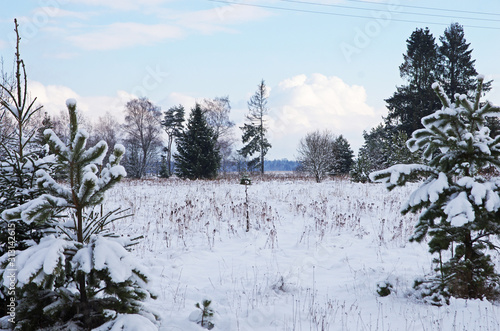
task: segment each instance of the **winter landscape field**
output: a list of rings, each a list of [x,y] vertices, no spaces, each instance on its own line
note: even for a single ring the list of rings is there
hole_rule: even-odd
[[[417,184],[387,192],[385,185],[353,183],[347,180],[330,180],[319,184],[311,180],[278,176],[271,179],[252,178],[254,183],[248,187],[250,231],[246,232],[245,188],[237,178],[212,181],[153,180],[123,181],[108,192],[106,206],[128,208],[135,215],[112,224],[115,231],[123,235],[145,236],[132,251],[149,271],[151,286],[159,298],[145,303],[161,317],[160,330],[178,331],[205,330],[198,323],[201,312],[195,305],[211,299],[213,330],[243,331],[258,330],[469,330],[500,330],[500,308],[497,303],[478,300],[451,299],[450,305],[438,307],[419,302],[411,293],[414,280],[431,272],[433,256],[428,253],[427,243],[409,243],[417,216],[400,214],[399,210]],[[377,293],[377,284],[392,284],[391,293],[383,298]],[[499,252],[490,252],[496,265],[500,265]]]

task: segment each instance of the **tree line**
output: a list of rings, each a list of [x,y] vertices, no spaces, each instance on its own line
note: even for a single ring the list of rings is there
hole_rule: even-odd
[[[127,151],[123,161],[129,177],[138,179],[148,175],[156,175],[167,178],[174,174],[182,178],[198,179],[203,178],[211,179],[216,177],[218,173],[236,170],[263,173],[265,157],[271,145],[267,140],[267,130],[265,116],[268,112],[267,103],[267,87],[262,79],[255,94],[248,103],[249,111],[243,127],[243,147],[239,150],[234,150],[235,139],[232,130],[235,124],[229,117],[231,109],[230,101],[228,96],[205,99],[195,104],[186,120],[186,111],[183,105],[175,105],[164,111],[147,98],[139,98],[128,101],[124,108],[125,121],[121,125],[111,113],[100,116],[95,125],[81,113],[77,114],[80,125],[89,133],[89,145],[103,140],[111,147],[120,142],[126,147]],[[29,121],[23,124],[26,129],[40,133],[47,129],[52,130],[66,142],[70,137],[69,127],[70,119],[68,113],[63,111],[58,115],[51,115],[34,112]],[[14,132],[13,118],[3,106],[0,110],[0,141],[8,141]],[[14,78],[6,73],[2,68],[1,82],[10,92],[13,88]],[[5,156],[5,151],[0,151],[0,160]],[[109,157],[109,151],[104,158],[106,162]],[[45,143],[40,139],[40,144]]]
[[[466,40],[463,26],[455,22],[446,28],[438,43],[428,28],[417,28],[406,41],[407,49],[403,57],[403,62],[399,67],[400,76],[404,79],[406,83],[397,87],[393,95],[386,99],[388,114],[379,125],[363,133],[364,143],[360,149],[356,160],[351,171],[351,178],[356,181],[364,182],[369,180],[368,176],[370,172],[386,168],[398,163],[413,163],[422,159],[419,152],[412,153],[406,146],[406,142],[411,136],[414,131],[423,128],[422,119],[442,107],[441,102],[432,88],[433,83],[438,82],[453,103],[459,94],[473,97],[477,87],[475,61],[472,57],[472,49]],[[492,136],[496,135],[500,126],[497,118],[491,116],[488,121]],[[482,86],[482,93],[488,92],[491,88],[491,81],[485,81]]]
[[[220,173],[231,171],[264,173],[267,153],[271,147],[267,137],[266,117],[270,111],[267,105],[268,90],[263,79],[248,102],[248,113],[243,124],[241,140],[243,147],[238,150],[233,149],[236,139],[233,134],[234,122],[230,120],[231,104],[228,96],[203,99],[195,105],[186,120],[186,110],[183,105],[175,105],[164,111],[145,97],[131,100],[124,106],[125,122],[121,125],[109,112],[100,118],[94,125],[79,112],[79,122],[90,134],[91,144],[103,139],[110,147],[120,141],[127,149],[123,162],[130,178],[140,178],[152,174],[167,178],[174,174],[182,178],[214,178]],[[341,135],[337,135],[329,130],[308,132],[300,141],[297,150],[298,171],[306,172],[319,181],[331,175],[350,175],[353,181],[369,181],[368,174],[397,163],[410,163],[419,160],[419,154],[410,152],[405,145],[412,132],[422,127],[421,118],[440,108],[440,102],[430,87],[434,81],[440,82],[453,101],[456,94],[472,95],[476,87],[475,78],[477,74],[470,44],[466,42],[463,27],[456,22],[446,28],[438,43],[428,28],[417,28],[406,41],[407,49],[399,69],[400,75],[407,83],[397,87],[393,95],[386,99],[388,114],[379,125],[362,133],[365,141],[355,158],[348,141]],[[41,116],[38,112],[26,125],[32,130],[42,131],[50,127],[60,136],[67,140],[69,118],[65,112],[55,116]],[[12,134],[12,119],[3,109],[0,113],[0,142]],[[14,77],[5,73],[2,66],[2,81],[6,87],[12,87]],[[488,119],[493,135],[500,126],[497,119]],[[483,82],[483,93],[491,89],[491,82]]]

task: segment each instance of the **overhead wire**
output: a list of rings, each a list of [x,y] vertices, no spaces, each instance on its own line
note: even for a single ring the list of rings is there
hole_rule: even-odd
[[[452,9],[446,8],[428,7],[424,6],[408,5],[399,4],[395,4],[396,6],[408,8],[422,9],[429,10],[441,11],[450,12],[466,13],[471,14],[490,15],[493,16],[500,16],[500,13],[492,13],[475,11],[465,10]],[[363,3],[373,5],[382,5],[387,6],[388,4],[386,3],[376,2],[365,0],[345,0],[351,2]]]
[[[397,11],[398,14],[414,15],[425,16],[440,17],[444,18],[465,19],[478,20],[485,21],[500,22],[500,19],[482,18],[475,17],[455,16],[446,15],[429,13],[416,13],[401,11]],[[365,8],[349,6],[336,4],[330,4],[314,2],[307,1],[293,0],[278,0],[282,2],[301,4],[320,6],[338,8],[352,9],[357,10],[372,11],[372,8]],[[378,4],[383,4],[381,3],[375,3]],[[422,7],[419,8],[423,9]],[[430,9],[432,8],[427,8]],[[475,13],[478,14],[480,13]]]
[[[228,0],[208,0],[206,1],[242,6],[253,7],[269,9],[286,11],[293,12],[299,12],[304,13],[325,15],[334,16],[346,17],[359,18],[366,18],[373,19],[374,17],[363,15],[340,13],[325,11],[314,10],[284,7],[251,3],[240,2]],[[434,22],[424,21],[405,19],[395,18],[391,18],[390,21],[409,23],[425,24],[442,25],[449,25],[449,23]],[[496,30],[500,30],[500,27],[488,26],[484,26],[469,24],[464,24],[463,27],[474,28]],[[320,4],[318,3],[308,3],[311,4]],[[289,0],[290,2],[293,0]]]

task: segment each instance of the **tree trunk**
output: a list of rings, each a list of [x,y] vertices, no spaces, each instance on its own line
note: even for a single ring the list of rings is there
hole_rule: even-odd
[[[172,174],[171,158],[172,156],[171,150],[173,141],[173,137],[171,136],[169,136],[168,141],[167,159],[168,175],[171,176]]]
[[[473,261],[473,245],[470,231],[466,230],[465,234],[464,243],[465,250],[464,253],[465,267],[466,267],[464,276],[465,284],[466,291],[469,298],[475,298],[477,293],[476,292],[473,285],[473,270],[472,270],[474,262]]]

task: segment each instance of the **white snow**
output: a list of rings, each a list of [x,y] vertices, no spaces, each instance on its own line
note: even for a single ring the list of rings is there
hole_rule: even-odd
[[[93,254],[92,258],[95,269],[100,270],[108,269],[111,277],[114,282],[123,282],[133,276],[132,270],[138,269],[138,266],[134,259],[130,256],[128,251],[118,242],[107,237],[96,237],[94,243]]]
[[[152,322],[145,317],[137,314],[119,314],[116,319],[106,323],[98,328],[93,329],[93,331],[157,331],[158,329]]]
[[[444,211],[448,216],[448,221],[454,226],[458,227],[463,225],[474,220],[475,214],[472,205],[468,199],[466,192],[461,192],[449,201],[444,210]]]
[[[110,174],[114,177],[120,177],[118,176],[126,177],[127,175],[126,171],[124,167],[120,165],[116,165],[118,166],[114,166],[109,169]]]
[[[85,246],[80,249],[79,249],[75,255],[72,260],[73,262],[76,266],[78,270],[81,270],[86,273],[90,273],[90,272],[92,268],[92,247],[88,246]]]
[[[20,116],[19,109],[21,109],[24,107],[18,107],[9,103],[4,100],[2,100],[2,105],[6,106],[8,109],[12,114],[15,118],[19,118]]]
[[[158,300],[145,302],[146,306],[157,311],[162,318],[160,330],[205,331],[189,318],[200,311],[194,305],[210,298],[215,311],[213,330],[267,331],[272,330],[443,330],[500,330],[500,307],[487,301],[452,299],[450,306],[436,307],[417,302],[407,297],[415,279],[433,271],[432,256],[428,251],[427,243],[411,243],[407,240],[413,233],[418,216],[399,214],[400,207],[420,184],[416,183],[387,192],[384,185],[351,183],[346,181],[328,181],[318,184],[312,182],[280,180],[265,183],[253,177],[253,185],[248,187],[251,232],[245,232],[245,191],[237,179],[230,181],[183,181],[172,179],[161,181],[126,181],[115,186],[107,197],[108,206],[130,207],[134,216],[117,222],[113,227],[116,231],[133,236],[144,235],[144,239],[132,249],[135,258],[149,267],[154,290],[159,296]],[[471,216],[461,205],[467,202],[467,197],[459,196],[448,212],[454,223],[463,222]],[[423,191],[430,200],[447,185],[442,174]],[[385,298],[376,294],[377,284],[387,280],[393,285],[393,292]],[[492,260],[499,266],[500,254],[492,250]],[[107,244],[105,257],[116,253]],[[473,195],[481,197],[483,192],[479,186]]]
[[[125,147],[121,144],[117,144],[114,146],[114,150],[120,151],[123,155],[125,152]]]
[[[55,145],[55,149],[61,151],[62,155],[67,155],[69,151],[65,143],[63,143],[57,135],[50,129],[46,129],[43,134],[45,135],[43,136],[49,136],[48,139],[51,142]]]
[[[106,155],[108,148],[107,144],[105,141],[101,140],[94,146],[85,151],[83,155],[82,156],[84,159],[91,155],[92,155],[96,152],[95,151],[101,148],[104,148],[104,152],[97,158],[93,161],[95,164],[102,165],[103,160]],[[88,133],[87,136],[88,138]]]
[[[55,268],[59,266],[64,266],[64,262],[65,258],[64,253],[66,249],[73,247],[73,244],[67,240],[55,238],[54,236],[47,236],[41,240],[39,245],[30,247],[18,253],[16,257],[17,278],[16,279],[19,286],[33,281],[37,283],[42,280],[44,275],[53,273]],[[4,277],[4,285],[8,287],[8,279]]]
[[[77,102],[74,98],[70,98],[66,100],[66,106],[69,107],[76,107]]]

